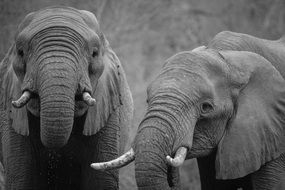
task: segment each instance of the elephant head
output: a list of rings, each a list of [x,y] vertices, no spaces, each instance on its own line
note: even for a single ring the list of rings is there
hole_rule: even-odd
[[[101,31],[96,18],[92,13],[71,8],[57,7],[50,7],[27,15],[19,26],[16,34],[15,41],[0,65],[1,76],[0,80],[1,90],[1,108],[7,110],[11,121],[11,125],[17,133],[24,135],[29,135],[29,131],[34,129],[29,128],[30,115],[40,118],[40,138],[43,145],[48,148],[57,149],[62,147],[67,143],[73,128],[74,119],[80,117],[84,117],[84,127],[82,130],[83,135],[91,135],[96,133],[106,122],[110,113],[120,104],[120,98],[118,86],[119,62],[115,54],[109,46],[108,42]]]
[[[127,162],[135,159],[135,169],[136,179],[139,189],[166,189],[177,188],[179,184],[178,170],[173,168],[182,164],[185,158],[196,158],[206,156],[215,153],[215,174],[217,179],[233,179],[242,177],[257,170],[267,162],[278,157],[285,149],[284,145],[285,125],[285,81],[271,63],[261,56],[254,53],[238,51],[219,51],[203,47],[187,52],[182,52],[173,56],[166,61],[161,72],[149,86],[147,90],[147,100],[148,106],[146,114],[139,126],[132,150],[127,153],[132,156],[122,156]],[[98,168],[109,168],[116,160],[111,163],[93,164]]]

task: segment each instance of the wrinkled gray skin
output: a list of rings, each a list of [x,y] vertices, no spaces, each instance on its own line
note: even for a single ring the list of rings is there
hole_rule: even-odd
[[[135,153],[135,172],[138,189],[143,190],[180,189],[178,169],[168,165],[165,156],[169,155],[173,157],[177,149],[182,146],[188,148],[187,159],[198,158],[198,163],[202,190],[228,190],[240,188],[262,190],[285,189],[281,183],[285,175],[285,52],[285,46],[284,39],[273,41],[259,39],[251,36],[229,32],[221,32],[213,39],[207,47],[200,47],[194,51],[182,52],[168,59],[157,77],[149,86],[147,92],[148,110],[140,124],[133,146]]]
[[[0,66],[0,98],[3,156],[6,179],[6,189],[118,189],[118,171],[101,172],[93,170],[89,165],[93,162],[107,161],[114,158],[121,154],[125,146],[133,110],[133,104],[131,94],[121,65],[117,57],[110,47],[102,32],[94,15],[91,12],[62,7],[52,7],[28,14],[18,28],[15,41]],[[32,93],[32,98],[27,105],[19,109],[12,107],[11,101],[19,98],[24,90]],[[90,107],[82,101],[82,92],[88,92],[97,100],[96,105]]]

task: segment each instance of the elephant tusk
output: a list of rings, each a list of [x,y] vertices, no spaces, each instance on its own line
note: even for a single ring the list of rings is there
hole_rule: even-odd
[[[101,171],[115,169],[120,168],[127,165],[132,162],[135,158],[135,154],[132,148],[130,150],[121,156],[113,160],[106,162],[96,163],[92,163],[91,166],[93,169],[98,170],[103,170]]]
[[[12,101],[12,105],[16,108],[20,108],[27,104],[31,98],[31,93],[29,91],[25,91],[19,99],[15,101]]]
[[[196,52],[199,51],[204,50],[208,47],[204,46],[200,46],[192,50],[192,52]]]
[[[183,147],[181,147],[176,151],[175,158],[171,158],[170,156],[167,156],[166,159],[169,165],[173,166],[174,167],[178,167],[182,165],[186,157],[187,153],[187,148]]]
[[[96,100],[93,98],[91,96],[88,92],[84,92],[83,95],[83,99],[86,104],[90,106],[94,106],[96,104]]]

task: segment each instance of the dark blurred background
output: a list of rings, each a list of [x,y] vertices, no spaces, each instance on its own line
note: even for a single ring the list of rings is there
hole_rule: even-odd
[[[145,111],[146,88],[149,83],[158,73],[165,59],[180,51],[190,50],[200,45],[206,45],[219,31],[228,30],[250,34],[258,37],[270,39],[278,39],[284,34],[285,24],[285,0],[279,0],[168,0],[53,0],[0,0],[0,59],[2,60],[9,47],[13,41],[15,32],[19,23],[29,12],[53,5],[64,5],[91,11],[97,16],[102,29],[114,50],[117,54],[126,72],[127,77],[133,96],[135,107],[135,112],[133,125],[130,142],[128,148],[136,132],[139,123]],[[199,177],[196,160],[188,160],[181,169],[182,189],[188,189],[199,190],[200,186]],[[133,164],[121,170],[121,189],[126,190],[131,190],[136,189],[135,185]]]

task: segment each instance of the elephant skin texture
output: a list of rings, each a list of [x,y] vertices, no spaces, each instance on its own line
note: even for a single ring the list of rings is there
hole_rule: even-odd
[[[133,114],[133,103],[131,93],[121,64],[101,30],[96,17],[90,12],[67,7],[58,7],[45,8],[27,15],[18,28],[14,42],[0,65],[0,95],[2,151],[3,162],[5,173],[5,185],[7,190],[14,189],[106,189],[118,189],[119,178],[118,170],[108,171],[97,171],[90,168],[90,163],[105,161],[115,158],[123,152],[126,144]]]
[[[135,156],[135,173],[138,189],[145,190],[180,189],[179,174],[178,168],[174,167],[183,156],[179,155],[174,159],[169,161],[169,156],[174,157],[184,146],[187,150],[186,159],[197,158],[200,175],[202,190],[225,190],[240,189],[247,190],[251,189],[258,190],[280,190],[285,189],[284,183],[285,169],[285,44],[284,38],[274,41],[259,39],[249,35],[230,32],[221,32],[206,46],[196,48],[192,51],[181,52],[169,58],[165,63],[160,73],[147,88],[147,101],[148,105],[146,113],[139,126],[133,145]]]

